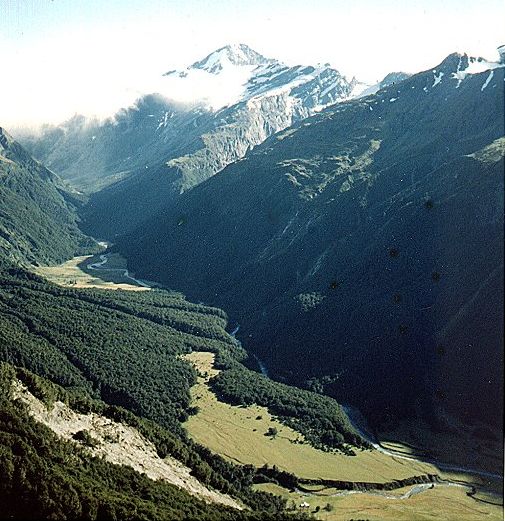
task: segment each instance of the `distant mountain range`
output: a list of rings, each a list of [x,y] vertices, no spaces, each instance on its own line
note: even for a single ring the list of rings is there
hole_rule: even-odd
[[[503,158],[504,152],[503,65],[454,54],[432,69],[391,84],[372,95],[334,105],[273,136],[215,176],[186,193],[146,223],[116,241],[134,271],[150,279],[162,280],[194,297],[224,307],[241,326],[240,334],[246,348],[262,359],[274,377],[292,383],[316,387],[363,410],[375,421],[418,413],[433,421],[447,412],[465,418],[484,418],[491,423],[501,417],[503,304],[496,290],[503,282]]]
[[[240,158],[271,135],[351,95],[356,81],[348,81],[336,70],[328,66],[287,66],[276,60],[265,58],[243,44],[221,48],[183,71],[170,71],[165,74],[168,83],[174,77],[190,90],[196,80],[211,85],[218,80],[220,100],[218,106],[205,99],[192,106],[182,105],[157,94],[145,96],[132,107],[125,109],[103,123],[78,116],[56,127],[45,127],[41,133],[21,136],[22,141],[33,154],[80,190],[95,192],[109,185],[106,190],[92,197],[86,215],[88,229],[103,237],[111,237],[132,230],[143,220],[153,215],[181,193],[210,177],[230,163]]]

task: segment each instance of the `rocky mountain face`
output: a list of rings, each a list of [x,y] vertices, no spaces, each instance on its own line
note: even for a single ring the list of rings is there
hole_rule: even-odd
[[[353,89],[351,93],[351,98],[357,98],[364,97],[369,95],[374,94],[381,89],[402,81],[410,77],[411,75],[410,73],[402,72],[391,72],[386,75],[383,79],[375,84],[368,84],[358,81],[354,78],[352,82],[353,84]]]
[[[166,72],[167,80],[174,76],[190,88],[193,82],[222,76],[231,93],[223,106],[215,106],[204,100],[191,107],[175,103],[160,95],[145,96],[133,107],[120,112],[112,119],[103,123],[91,122],[79,116],[58,127],[47,127],[40,136],[26,136],[23,141],[33,154],[79,189],[91,192],[107,187],[92,197],[85,216],[87,229],[102,237],[111,237],[130,230],[168,204],[177,196],[210,177],[273,134],[349,96],[353,87],[339,72],[328,66],[289,66],[264,57],[242,44],[220,49],[184,70]]]
[[[450,414],[467,421],[496,422],[502,411],[503,305],[495,288],[503,284],[503,159],[505,147],[503,121],[504,67],[453,54],[435,68],[391,84],[372,95],[332,106],[273,136],[245,156],[189,192],[137,230],[118,239],[118,246],[135,272],[149,279],[162,280],[192,296],[224,307],[241,326],[240,337],[248,351],[261,358],[274,378],[320,390],[360,408],[375,422],[418,414],[433,423]]]
[[[73,255],[82,247],[92,248],[93,242],[82,234],[77,227],[76,207],[81,204],[76,197],[55,174],[33,159],[4,129],[0,128],[0,258],[23,263],[30,263],[60,261]]]

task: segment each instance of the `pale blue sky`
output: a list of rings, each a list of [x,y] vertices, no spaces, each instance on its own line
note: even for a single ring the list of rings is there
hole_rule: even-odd
[[[419,71],[436,65],[451,51],[465,51],[494,59],[496,46],[505,41],[502,25],[505,18],[505,2],[498,0],[403,1],[391,0],[344,1],[338,0],[206,0],[164,1],[154,0],[0,0],[0,47],[2,54],[3,79],[0,85],[0,125],[60,120],[76,112],[107,114],[130,102],[149,87],[149,81],[168,69],[185,66],[227,43],[244,42],[265,55],[291,63],[329,63],[346,74],[372,83],[392,70]]]

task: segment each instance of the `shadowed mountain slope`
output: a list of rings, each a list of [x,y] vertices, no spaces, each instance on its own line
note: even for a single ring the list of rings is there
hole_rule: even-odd
[[[77,226],[77,217],[76,208],[82,204],[63,182],[57,176],[31,157],[6,131],[0,128],[0,255],[15,261],[34,263],[46,263],[63,260],[72,256],[82,248],[92,248],[94,241],[84,236]]]
[[[502,303],[497,287],[501,287],[503,271],[503,67],[493,63],[484,72],[471,74],[475,60],[455,53],[444,60],[439,66],[382,89],[377,94],[334,106],[276,135],[237,162],[180,198],[174,205],[117,243],[137,274],[161,281],[226,309],[241,325],[241,340],[264,361],[274,378],[311,386],[360,407],[376,420],[419,414],[433,421],[448,412],[464,419],[497,423],[502,411]]]

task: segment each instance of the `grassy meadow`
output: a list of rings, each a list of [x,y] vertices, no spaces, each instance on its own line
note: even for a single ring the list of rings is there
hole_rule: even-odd
[[[197,384],[191,389],[192,405],[199,407],[199,413],[191,417],[184,425],[193,439],[232,461],[243,464],[252,464],[259,467],[265,464],[276,465],[279,469],[288,471],[302,478],[319,478],[352,481],[385,482],[428,473],[437,473],[437,469],[431,465],[417,461],[397,459],[376,451],[358,451],[356,456],[349,456],[339,453],[329,453],[314,448],[305,442],[302,435],[273,418],[266,408],[257,406],[243,407],[234,406],[218,401],[215,395],[208,387],[208,380],[219,372],[213,368],[214,353],[194,352],[184,357],[191,361],[200,373]],[[276,437],[265,435],[270,428],[278,429]]]
[[[99,255],[91,256],[81,256],[75,257],[57,266],[44,266],[35,268],[36,273],[52,282],[65,287],[82,288],[119,289],[133,291],[145,291],[150,289],[148,288],[133,284],[131,279],[124,277],[120,270],[126,270],[126,260],[118,254],[109,254],[107,262],[103,269],[92,270],[87,266],[100,261]]]
[[[328,521],[349,521],[349,519],[375,521],[479,521],[485,519],[491,521],[503,519],[503,507],[493,505],[477,501],[467,496],[467,489],[461,487],[447,486],[437,486],[405,499],[400,498],[414,487],[408,487],[389,492],[383,496],[376,493],[359,493],[340,495],[336,490],[329,490],[310,495],[293,492],[273,484],[254,485],[256,489],[280,495],[288,500],[288,507],[304,510],[313,513],[316,519]],[[304,509],[299,506],[304,502],[308,503],[310,507]]]

